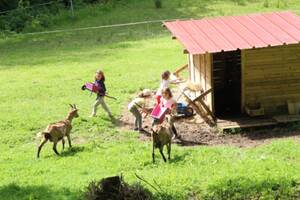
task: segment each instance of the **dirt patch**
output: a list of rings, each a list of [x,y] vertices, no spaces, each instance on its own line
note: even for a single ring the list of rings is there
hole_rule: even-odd
[[[219,145],[227,145],[239,147],[254,147],[262,144],[266,144],[272,141],[277,140],[283,138],[289,138],[294,139],[300,142],[300,130],[292,130],[288,127],[278,127],[265,129],[255,130],[244,130],[237,134],[224,134],[219,132],[214,128],[209,127],[206,123],[196,116],[188,119],[178,119],[175,124],[181,139],[175,139],[174,143],[185,146],[206,145],[212,146]],[[125,130],[132,130],[133,126],[134,118],[129,111],[125,110],[124,111],[120,118],[120,129]],[[139,138],[143,141],[147,141],[151,140],[150,136],[152,119],[148,116],[149,117],[143,119],[143,125],[146,132],[141,134],[140,134]]]

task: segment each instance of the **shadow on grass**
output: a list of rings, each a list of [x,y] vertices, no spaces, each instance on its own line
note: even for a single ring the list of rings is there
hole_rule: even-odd
[[[182,139],[183,138],[179,138],[175,143],[181,146],[193,146],[204,145],[208,145],[207,143],[195,141]]]
[[[247,128],[239,130],[240,135],[254,141],[257,140],[277,139],[293,137],[299,137],[300,135],[299,128],[300,130],[300,123],[298,122],[290,122],[292,123],[288,123],[271,126],[267,127],[263,127],[259,128],[260,127],[252,128]]]
[[[181,162],[185,163],[187,161],[186,158],[188,155],[189,157],[189,153],[185,152],[181,154],[173,154],[173,156],[171,151],[171,159],[166,162],[164,162],[162,157],[159,152],[159,150],[156,150],[155,157],[155,163],[152,162],[152,158],[150,153],[149,156],[149,160],[143,163],[143,165],[144,167],[153,165],[158,164],[172,164]],[[164,154],[166,157],[167,159],[167,154],[165,149]]]
[[[274,179],[267,178],[259,180],[257,180],[247,177],[237,177],[235,178],[225,178],[215,182],[214,184],[208,186],[207,191],[203,199],[212,199],[216,200],[227,199],[237,200],[244,199],[300,199],[300,188],[299,184],[293,179],[288,179],[283,177]]]
[[[186,152],[185,152],[181,154],[176,154],[174,155],[173,153],[173,158],[171,154],[171,160],[168,162],[171,163],[185,162],[187,156],[191,155],[190,154]]]
[[[0,199],[11,200],[28,200],[30,199],[35,200],[39,200],[66,199],[78,199],[79,193],[73,192],[66,188],[63,188],[59,190],[54,190],[49,186],[20,186],[16,184],[8,184],[10,185],[1,186],[0,189]]]
[[[82,146],[73,146],[73,147],[65,149],[61,154],[62,158],[63,157],[73,156],[80,152],[82,152],[86,149]]]

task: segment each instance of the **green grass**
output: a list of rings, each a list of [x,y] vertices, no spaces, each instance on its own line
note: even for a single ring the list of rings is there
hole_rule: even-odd
[[[89,182],[111,175],[122,174],[131,184],[137,180],[134,174],[137,173],[151,182],[155,179],[169,199],[186,199],[188,195],[196,195],[205,199],[248,199],[252,198],[271,199],[297,199],[295,193],[299,195],[300,169],[300,146],[296,141],[283,139],[264,146],[248,149],[243,149],[226,146],[210,147],[206,146],[190,147],[173,146],[172,161],[165,165],[159,156],[155,165],[151,161],[151,143],[138,141],[138,133],[120,131],[100,109],[99,117],[92,119],[87,118],[91,110],[91,105],[94,100],[87,92],[81,92],[80,87],[84,82],[92,80],[95,69],[102,68],[107,76],[107,85],[110,95],[118,97],[118,101],[107,100],[108,105],[116,116],[120,115],[130,98],[141,88],[156,88],[159,83],[160,73],[166,69],[172,70],[187,62],[186,55],[182,54],[182,47],[175,41],[171,40],[170,35],[158,24],[145,25],[45,35],[8,37],[0,39],[0,166],[0,199],[10,200],[29,199],[78,199]],[[155,19],[225,15],[277,10],[292,10],[300,15],[300,0],[291,1],[278,7],[278,1],[269,1],[269,6],[265,8],[263,0],[239,1],[217,1],[190,0],[186,1],[172,0],[163,1],[163,9],[155,11],[151,1],[132,1],[128,4],[111,7],[91,7],[76,11],[76,18],[72,20],[67,12],[56,16],[52,29],[59,29]],[[40,159],[36,159],[36,146],[35,135],[49,123],[64,118],[68,110],[68,103],[76,103],[80,109],[80,118],[75,120],[72,135],[75,147],[66,151],[60,156],[55,156],[49,143],[42,151]],[[158,198],[165,199],[154,192]]]

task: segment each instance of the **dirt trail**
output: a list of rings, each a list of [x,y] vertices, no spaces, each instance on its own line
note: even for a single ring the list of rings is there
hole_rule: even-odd
[[[294,139],[300,142],[300,131],[296,130],[292,131],[287,128],[274,128],[264,129],[252,131],[243,131],[237,134],[221,134],[214,128],[209,127],[206,123],[199,121],[199,119],[193,117],[189,119],[179,119],[175,124],[181,139],[174,140],[174,143],[185,146],[206,145],[212,146],[219,145],[227,145],[239,147],[243,148],[246,147],[254,147],[262,144],[266,144],[272,141],[277,140],[283,138],[289,138]],[[133,128],[133,124],[134,118],[128,110],[124,110],[123,114],[120,119],[120,128],[123,129],[130,130]],[[140,139],[144,141],[147,140],[151,140],[150,135],[151,122],[151,117],[146,117],[148,118],[143,119],[143,125],[146,132],[140,135]]]

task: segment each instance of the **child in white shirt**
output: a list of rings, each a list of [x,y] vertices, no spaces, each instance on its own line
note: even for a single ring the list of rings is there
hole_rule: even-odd
[[[128,110],[135,116],[135,123],[134,121],[135,126],[134,130],[137,131],[143,131],[142,124],[142,116],[139,110],[140,109],[145,112],[148,112],[147,105],[148,107],[148,101],[151,96],[152,96],[152,92],[150,91],[151,90],[145,89],[139,94],[139,96],[131,101],[128,106]]]

